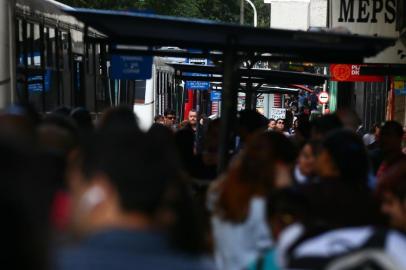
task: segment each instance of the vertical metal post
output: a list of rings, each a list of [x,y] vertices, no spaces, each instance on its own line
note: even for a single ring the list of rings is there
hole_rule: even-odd
[[[196,111],[200,114],[202,109],[201,108],[200,103],[201,105],[201,94],[199,90],[196,90]]]
[[[9,94],[5,96],[6,100],[11,104],[16,103],[16,88],[17,90],[16,83],[17,85],[16,72],[17,68],[16,68],[18,61],[15,59],[19,59],[20,55],[16,56],[17,46],[20,46],[18,41],[19,35],[16,34],[19,33],[19,28],[16,23],[17,21],[15,15],[15,9],[16,5],[15,0],[10,0],[8,1],[4,1],[9,3],[8,10],[8,25],[9,37],[8,41],[10,45],[9,48],[9,61],[10,83],[10,87],[8,92]]]
[[[14,21],[14,16],[8,13],[12,11],[9,8],[10,2],[4,0],[0,2],[0,59],[1,64],[0,69],[0,108],[5,108],[10,104],[11,98],[11,81],[15,78],[11,78],[10,69],[10,50],[15,42],[10,39],[11,33],[9,33],[10,29],[9,25]],[[12,55],[15,62],[14,54]]]
[[[240,24],[243,25],[244,23],[244,1],[246,0],[241,0],[240,3]]]
[[[74,67],[73,62],[74,64],[73,53],[73,44],[71,32],[69,30],[68,35],[68,53],[67,51],[68,57],[68,66],[70,77],[70,88],[69,90],[70,94],[70,98],[69,102],[70,107],[73,107],[74,105],[74,81],[75,83],[74,76]]]
[[[45,114],[46,110],[46,95],[45,97],[46,91],[46,86],[45,82],[46,78],[46,72],[45,53],[45,44],[44,29],[45,29],[43,24],[40,24],[40,60],[42,79],[42,90],[41,94],[42,102],[42,110]]]
[[[27,25],[28,25],[26,21],[23,21],[22,25],[23,29],[23,55],[24,75],[24,86],[22,98],[22,102],[26,104],[28,104],[29,100],[28,78],[28,52],[27,33]]]
[[[218,169],[220,173],[224,171],[227,168],[230,157],[230,146],[234,146],[234,126],[237,114],[237,86],[238,82],[237,78],[238,74],[238,61],[236,57],[236,53],[234,47],[235,40],[230,40],[229,45],[224,52],[224,63],[223,86],[221,116],[220,141],[219,144],[219,165]]]
[[[94,100],[94,110],[97,115],[98,111],[98,107],[97,90],[97,76],[100,72],[99,71],[99,63],[100,62],[96,61],[97,52],[96,51],[98,47],[97,46],[95,41],[93,40],[91,44],[92,48],[92,58],[93,64],[92,62],[93,74],[93,82]]]
[[[56,74],[56,82],[57,88],[56,86],[57,94],[57,106],[60,106],[61,104],[61,84],[60,57],[59,48],[60,50],[60,34],[59,29],[57,26],[55,29],[55,60],[56,68],[55,66]],[[63,105],[63,100],[62,103]]]

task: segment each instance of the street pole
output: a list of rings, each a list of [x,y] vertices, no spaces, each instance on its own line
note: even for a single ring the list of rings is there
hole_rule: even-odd
[[[3,109],[10,105],[11,101],[11,94],[13,85],[12,80],[13,80],[10,67],[11,61],[15,62],[15,53],[13,56],[10,50],[12,46],[12,43],[10,39],[10,23],[14,21],[13,14],[9,14],[12,10],[13,1],[7,0],[5,1],[0,1],[0,45],[0,63],[3,63],[0,67],[0,109]]]
[[[240,24],[243,25],[244,23],[244,1],[246,0],[241,0],[240,5]]]
[[[258,19],[257,10],[255,6],[251,0],[246,0],[251,6],[253,8],[254,16],[254,27],[257,27],[258,21]]]

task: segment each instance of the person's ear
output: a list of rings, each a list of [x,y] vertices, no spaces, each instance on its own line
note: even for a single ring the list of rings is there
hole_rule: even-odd
[[[94,177],[93,178],[90,182],[88,190],[83,194],[82,199],[82,205],[85,209],[89,210],[99,205],[105,201],[110,197],[113,195],[113,189],[109,181],[108,181],[106,176],[102,175],[98,175]]]
[[[96,185],[92,185],[83,195],[81,201],[81,205],[84,209],[88,211],[94,208],[104,201],[106,198],[106,194],[104,190],[101,186]]]

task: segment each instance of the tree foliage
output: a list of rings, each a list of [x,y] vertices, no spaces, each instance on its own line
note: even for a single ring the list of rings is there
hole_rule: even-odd
[[[144,10],[158,14],[174,16],[199,18],[232,23],[239,23],[240,17],[240,0],[58,0],[68,5],[75,7],[79,7],[103,9],[126,10]],[[269,27],[269,5],[264,4],[263,0],[253,0],[258,10],[258,25],[262,27]],[[246,2],[245,7],[245,24],[252,25],[253,19],[253,12],[251,7]]]

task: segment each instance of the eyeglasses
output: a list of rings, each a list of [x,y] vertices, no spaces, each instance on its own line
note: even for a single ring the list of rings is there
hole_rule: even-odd
[[[165,117],[170,120],[174,120],[176,118],[174,117]]]
[[[278,121],[277,124],[284,124],[284,122],[282,121]]]

